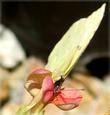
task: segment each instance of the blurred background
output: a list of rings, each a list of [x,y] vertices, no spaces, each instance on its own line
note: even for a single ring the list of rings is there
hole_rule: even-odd
[[[33,68],[38,67],[44,67],[47,61],[49,53],[50,53],[54,46],[61,38],[64,34],[74,22],[81,18],[89,16],[92,12],[98,9],[104,2],[13,2],[3,1],[1,5],[1,15],[2,13],[0,28],[0,80],[1,84],[0,91],[0,115],[14,115],[16,110],[18,109],[21,104],[30,101],[31,98],[29,94],[25,91],[24,87],[24,83],[26,78],[28,74]],[[84,88],[85,90],[83,95],[85,97],[80,107],[74,110],[67,112],[62,111],[52,105],[49,105],[49,110],[47,106],[47,115],[55,114],[60,115],[98,115],[105,115],[110,110],[110,98],[109,100],[110,92],[110,88],[109,84],[110,80],[109,69],[109,37],[108,39],[109,29],[108,25],[109,21],[109,11],[108,13],[109,6],[107,1],[106,3],[106,8],[105,12],[104,17],[101,23],[92,40],[79,60],[76,64],[69,77],[64,84],[69,87],[73,87]]]

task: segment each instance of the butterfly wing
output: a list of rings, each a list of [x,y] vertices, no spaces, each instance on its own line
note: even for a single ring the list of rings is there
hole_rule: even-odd
[[[55,81],[59,80],[63,75],[63,78],[67,78],[66,77],[73,67],[78,59],[85,49],[89,43],[96,31],[99,26],[100,23],[103,17],[104,12],[105,8],[105,4],[103,4],[98,10],[94,12],[89,16],[87,18],[83,18],[74,23],[62,38],[56,45],[51,53],[50,53],[46,67],[47,68],[53,73],[53,78]]]

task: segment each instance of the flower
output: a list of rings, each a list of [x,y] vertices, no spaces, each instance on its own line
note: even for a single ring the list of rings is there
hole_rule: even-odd
[[[48,76],[52,76],[52,73],[49,71],[43,68],[37,68],[31,72],[28,77],[25,84],[25,87],[27,90],[33,97],[36,96],[36,95],[39,91],[41,89],[44,78]]]
[[[80,95],[80,90],[71,88],[61,88],[61,84],[57,84],[56,86],[52,78],[52,73],[49,71],[43,68],[39,68],[37,69],[36,69],[32,72],[30,74],[25,85],[26,88],[30,94],[34,97],[37,95],[38,95],[38,91],[41,90],[42,92],[42,100],[39,100],[45,105],[50,104],[48,103],[52,103],[54,104],[58,107],[63,110],[70,110],[78,106],[79,106],[80,102],[82,98],[81,93]]]

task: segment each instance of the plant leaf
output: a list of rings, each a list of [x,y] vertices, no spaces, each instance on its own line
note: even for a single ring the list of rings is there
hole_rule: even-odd
[[[103,4],[98,10],[92,13],[89,17],[85,18],[83,18],[74,23],[62,38],[56,45],[53,50],[50,54],[49,59],[48,57],[48,62],[46,66],[46,68],[50,70],[53,74],[52,76],[55,81],[59,80],[61,77],[66,78],[66,77],[73,67],[78,59],[85,49],[89,43],[96,31],[99,26],[100,23],[103,17],[105,9],[105,4]]]

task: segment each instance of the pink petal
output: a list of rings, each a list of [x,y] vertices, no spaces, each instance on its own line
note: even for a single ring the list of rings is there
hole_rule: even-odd
[[[43,93],[43,102],[46,103],[50,101],[52,99],[54,90],[54,86],[52,78],[49,76],[47,77],[45,77],[43,81],[42,87]]]
[[[82,98],[81,93],[80,95],[80,90],[75,89],[71,88],[65,88],[65,89],[60,91],[57,96],[56,96],[52,102],[53,103],[59,107],[64,110],[69,110],[73,108],[74,108],[79,105]]]
[[[38,68],[34,69],[31,73],[42,74],[46,74],[51,72],[49,71],[44,68]]]
[[[35,94],[35,90],[38,91],[36,90],[41,89],[42,85],[43,79],[48,76],[52,76],[52,73],[44,68],[36,68],[35,70],[30,73],[25,84],[26,89],[28,90],[31,95],[35,96],[37,93],[37,91]]]
[[[43,68],[36,68],[36,69],[32,71],[29,75],[27,80],[32,80],[36,82],[38,81],[42,83],[43,79],[47,76],[51,76],[53,74],[51,72]],[[39,81],[40,78],[41,81]]]

